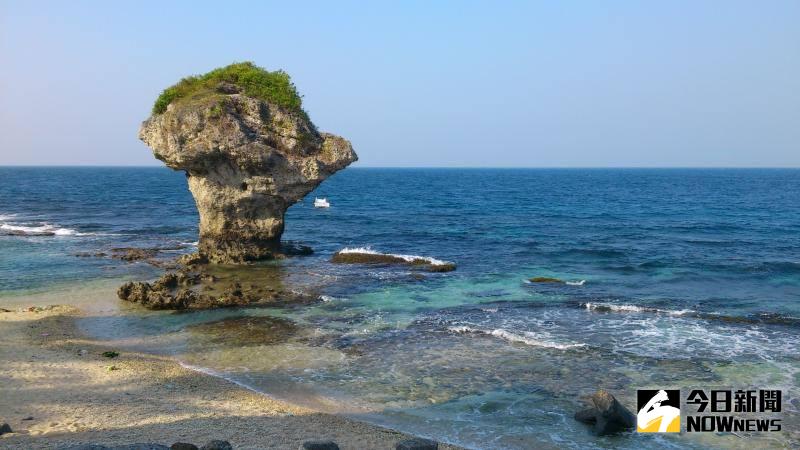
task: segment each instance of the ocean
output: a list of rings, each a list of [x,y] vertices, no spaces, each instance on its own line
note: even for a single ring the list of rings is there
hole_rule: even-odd
[[[335,175],[287,213],[284,239],[313,247],[315,254],[231,270],[232,276],[273,282],[318,294],[318,302],[185,313],[153,312],[127,306],[115,313],[82,318],[83,330],[102,338],[119,340],[121,349],[133,348],[173,355],[185,364],[283,399],[473,448],[672,448],[789,447],[800,435],[800,169],[386,169],[350,168]],[[120,247],[162,247],[165,254],[194,251],[197,239],[197,214],[183,174],[163,168],[52,168],[0,167],[0,302],[57,289],[156,277],[160,270],[145,263],[126,263],[105,257],[84,256]],[[572,417],[586,395],[603,387],[632,409],[636,407],[636,389],[720,388],[782,389],[784,431],[750,436],[708,433],[654,436],[636,433],[598,439]],[[445,273],[417,272],[409,268],[330,264],[331,254],[344,248],[367,248],[380,252],[431,257],[457,264],[457,271]],[[329,198],[330,209],[313,209],[314,196]],[[531,277],[556,277],[565,283],[532,283]]]

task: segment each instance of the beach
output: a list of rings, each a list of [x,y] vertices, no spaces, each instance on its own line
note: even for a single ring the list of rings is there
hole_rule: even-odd
[[[16,298],[3,304],[4,312],[0,312],[0,383],[0,422],[7,422],[14,432],[0,436],[0,449],[49,449],[85,443],[116,445],[136,443],[157,443],[168,446],[176,442],[189,442],[199,446],[213,439],[229,441],[235,449],[295,449],[305,441],[319,439],[333,440],[343,449],[389,449],[408,435],[334,415],[321,413],[272,399],[228,381],[185,368],[171,358],[141,353],[123,352],[115,358],[103,357],[103,352],[116,350],[109,343],[87,337],[76,327],[75,319],[88,313],[77,305],[50,306],[51,295]],[[441,444],[439,448],[457,448]]]

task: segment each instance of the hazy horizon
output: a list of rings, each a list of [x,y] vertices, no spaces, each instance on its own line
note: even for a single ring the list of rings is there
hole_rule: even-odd
[[[319,128],[350,139],[360,158],[357,168],[799,168],[800,161],[800,2],[777,1],[764,4],[714,1],[637,4],[628,2],[535,4],[511,2],[488,4],[453,2],[386,5],[312,2],[294,6],[285,3],[220,5],[205,2],[113,4],[90,2],[0,2],[0,166],[161,166],[136,135],[160,91],[182,78],[237,61],[250,60],[271,70],[286,69],[304,97],[304,107]]]

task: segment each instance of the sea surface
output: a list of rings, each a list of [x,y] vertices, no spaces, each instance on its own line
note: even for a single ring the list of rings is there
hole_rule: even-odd
[[[187,365],[284,399],[473,448],[784,448],[798,444],[800,433],[800,170],[761,169],[351,169],[333,176],[287,213],[284,239],[311,246],[316,253],[228,272],[241,280],[266,280],[319,296],[309,304],[185,313],[151,312],[128,306],[116,313],[86,317],[80,325],[88,332],[129,347],[173,355]],[[0,305],[25,295],[70,287],[156,277],[160,270],[145,263],[127,263],[94,254],[120,247],[161,247],[165,255],[194,251],[197,240],[197,214],[183,174],[163,168],[36,168],[0,167]],[[585,395],[604,387],[634,410],[637,389],[719,388],[783,390],[783,432],[754,434],[696,433],[658,436],[635,433],[598,439],[572,417]],[[380,252],[431,257],[458,264],[454,273],[427,273],[403,267],[336,265],[329,262],[333,253],[344,248],[366,248]],[[313,209],[314,196],[329,198],[331,209]],[[565,283],[531,283],[530,277],[554,277]]]

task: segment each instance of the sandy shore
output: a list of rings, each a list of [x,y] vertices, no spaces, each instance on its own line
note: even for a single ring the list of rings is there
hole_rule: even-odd
[[[122,444],[145,442],[167,445],[180,441],[200,445],[212,439],[228,440],[235,448],[257,449],[274,448],[295,450],[306,439],[332,439],[343,449],[390,449],[408,435],[334,415],[317,413],[260,395],[221,379],[184,368],[169,358],[146,354],[125,352],[113,360],[101,355],[105,351],[114,349],[106,343],[89,339],[76,328],[75,319],[83,312],[74,306],[55,306],[31,311],[16,309],[0,313],[0,422],[8,422],[15,433],[0,435],[0,448],[48,449],[78,443]],[[457,448],[441,444],[439,448]]]

